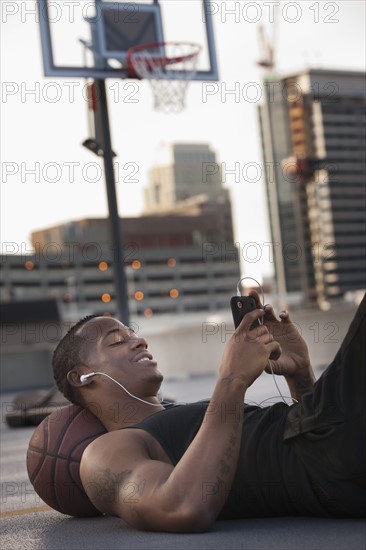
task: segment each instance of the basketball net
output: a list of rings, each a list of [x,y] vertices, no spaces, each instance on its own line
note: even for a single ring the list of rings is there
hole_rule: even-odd
[[[154,96],[154,110],[167,113],[177,113],[182,111],[185,106],[185,100],[187,88],[190,81],[196,73],[197,58],[202,47],[196,44],[180,42],[166,42],[143,45],[132,48],[128,51],[128,72],[131,77],[146,79],[150,82]]]

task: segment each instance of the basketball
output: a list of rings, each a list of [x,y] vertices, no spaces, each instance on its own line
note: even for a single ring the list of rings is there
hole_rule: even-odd
[[[81,483],[79,470],[81,457],[84,450],[93,440],[107,431],[97,417],[87,410],[75,405],[68,405],[53,412],[43,420],[34,432],[29,443],[26,460],[29,478],[36,492],[44,502],[54,509],[64,514],[80,517],[103,515],[93,505],[87,496]]]

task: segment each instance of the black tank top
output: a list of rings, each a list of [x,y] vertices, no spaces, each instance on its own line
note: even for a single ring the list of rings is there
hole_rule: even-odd
[[[226,503],[220,514],[218,519],[232,519],[250,517],[267,517],[292,515],[329,515],[318,500],[302,464],[298,459],[291,443],[283,441],[283,427],[289,408],[285,403],[277,403],[269,407],[261,407],[244,404],[244,419],[242,439],[237,469],[232,486],[232,490],[228,493]],[[202,423],[209,400],[183,405],[166,406],[166,410],[157,412],[144,420],[129,427],[146,431],[158,441],[174,465],[176,465],[194,438]]]

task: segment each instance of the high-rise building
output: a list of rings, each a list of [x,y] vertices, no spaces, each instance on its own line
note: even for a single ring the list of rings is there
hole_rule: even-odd
[[[159,161],[150,169],[148,185],[145,190],[145,208],[147,212],[154,211],[163,211],[172,207],[178,202],[205,192],[210,198],[218,194],[225,195],[222,187],[220,170],[217,164],[215,152],[211,150],[209,144],[203,143],[175,143],[161,146],[159,153]]]
[[[266,189],[278,293],[298,293],[306,303],[322,306],[350,291],[366,288],[366,209],[365,108],[366,98],[365,73],[354,71],[319,70],[306,71],[279,78],[269,74],[264,83],[265,101],[259,108],[262,147],[266,178]]]

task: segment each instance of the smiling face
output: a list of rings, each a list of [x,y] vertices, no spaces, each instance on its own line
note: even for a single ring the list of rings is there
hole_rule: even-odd
[[[139,337],[130,329],[117,320],[109,317],[96,317],[84,324],[76,334],[86,341],[82,347],[81,356],[83,373],[87,374],[96,371],[105,373],[112,377],[127,388],[130,392],[140,397],[156,395],[164,376],[157,368],[157,363],[148,349],[148,345],[145,339]],[[121,389],[104,377],[98,377],[99,389],[104,389],[112,394],[121,396]]]

